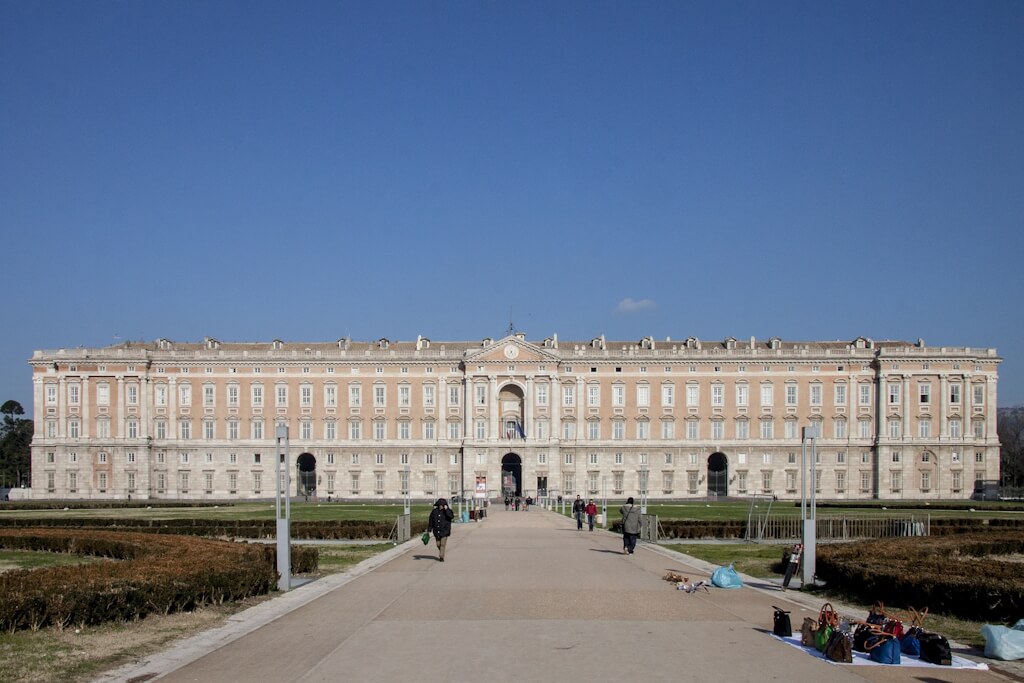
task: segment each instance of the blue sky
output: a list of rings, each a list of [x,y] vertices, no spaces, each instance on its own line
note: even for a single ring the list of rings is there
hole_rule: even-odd
[[[33,349],[105,345],[126,339],[318,340],[391,338],[474,339],[504,334],[510,317],[528,337],[699,338],[923,339],[930,345],[995,346],[1002,357],[1000,403],[1024,403],[1024,326],[1021,313],[1024,202],[1024,2],[217,2],[6,2],[0,3],[0,208],[6,312],[0,343],[0,396],[31,405],[29,358]]]

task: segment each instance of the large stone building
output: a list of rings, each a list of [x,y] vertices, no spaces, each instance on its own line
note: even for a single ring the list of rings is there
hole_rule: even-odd
[[[626,496],[644,489],[652,500],[771,494],[785,500],[801,497],[802,428],[817,426],[817,492],[821,499],[967,498],[978,480],[998,479],[999,451],[996,424],[998,358],[994,349],[947,347],[859,338],[848,342],[787,342],[777,339],[610,342],[603,338],[565,343],[554,336],[534,343],[518,334],[475,342],[396,341],[313,343],[223,343],[211,337],[200,343],[123,343],[104,348],[36,351],[33,357],[35,435],[32,446],[33,498],[254,499],[273,497],[277,426],[288,426],[293,494],[360,500],[483,494],[496,498],[504,487],[523,495]]]

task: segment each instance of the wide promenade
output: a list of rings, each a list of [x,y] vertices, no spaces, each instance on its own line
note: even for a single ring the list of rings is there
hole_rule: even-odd
[[[771,637],[772,604],[789,605],[795,626],[818,609],[812,599],[754,581],[740,590],[713,589],[693,594],[677,591],[661,578],[668,569],[706,580],[706,567],[683,564],[679,556],[655,546],[640,544],[634,556],[623,556],[620,537],[603,531],[577,531],[573,521],[547,511],[507,512],[497,506],[483,522],[454,525],[445,563],[437,562],[435,545],[423,546],[418,539],[385,554],[371,571],[317,581],[240,614],[225,627],[199,635],[160,654],[103,677],[102,681],[419,681],[709,681],[919,681],[982,682],[1006,680],[995,672],[835,665],[814,658]]]

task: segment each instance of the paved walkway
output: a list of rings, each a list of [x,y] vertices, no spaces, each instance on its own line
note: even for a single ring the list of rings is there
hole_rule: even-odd
[[[379,557],[374,568],[318,581],[235,616],[228,626],[192,638],[159,655],[104,676],[102,681],[415,681],[419,682],[480,681],[771,681],[887,682],[906,681],[984,683],[1006,679],[993,672],[833,665],[810,656],[771,637],[772,604],[789,605],[795,626],[817,609],[806,597],[754,581],[741,590],[714,589],[690,595],[676,590],[661,578],[668,570],[707,579],[706,567],[657,546],[641,544],[633,556],[621,555],[621,537],[602,531],[576,531],[574,521],[547,511],[509,512],[492,507],[485,521],[454,526],[446,563],[437,562],[435,545],[423,546],[417,539]]]

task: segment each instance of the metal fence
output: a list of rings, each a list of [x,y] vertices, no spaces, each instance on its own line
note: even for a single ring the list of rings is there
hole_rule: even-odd
[[[658,532],[658,519],[657,515],[641,514],[640,531],[639,540],[656,543],[659,537]]]
[[[816,522],[816,538],[822,540],[844,540],[912,536],[930,536],[930,515],[907,515],[885,517],[855,517],[843,516],[817,517]],[[757,516],[754,527],[750,529],[748,539],[754,541],[798,539],[802,537],[803,521],[798,517],[777,517]]]

